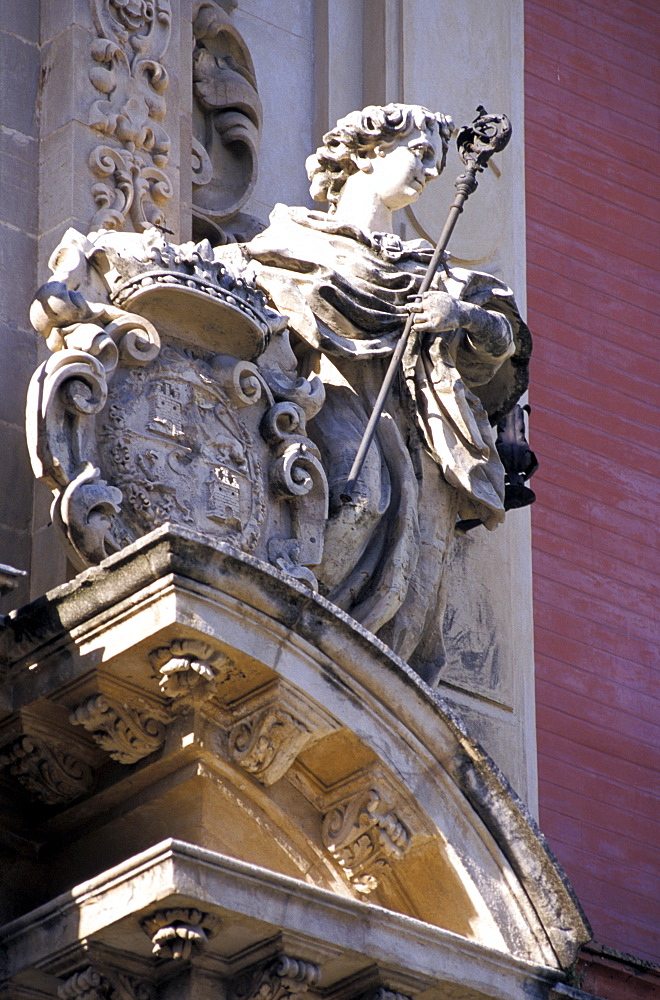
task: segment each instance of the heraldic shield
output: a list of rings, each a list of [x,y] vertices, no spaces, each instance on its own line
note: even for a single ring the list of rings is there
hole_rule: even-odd
[[[208,241],[175,247],[155,228],[143,234],[93,233],[88,237],[69,229],[50,260],[53,278],[40,289],[31,310],[32,323],[54,352],[33,376],[28,402],[29,443],[34,470],[53,490],[52,514],[76,569],[94,564],[162,524],[174,523],[256,555],[315,588],[314,566],[320,562],[328,499],[327,481],[317,449],[306,433],[306,423],[323,404],[324,390],[319,378],[299,378],[288,339],[287,317],[272,310],[251,280],[239,251],[216,260]]]

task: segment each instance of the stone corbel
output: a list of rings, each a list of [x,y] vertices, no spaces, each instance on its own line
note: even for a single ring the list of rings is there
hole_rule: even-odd
[[[151,983],[128,975],[124,973],[90,966],[71,975],[58,989],[58,1000],[155,1000],[155,989]]]
[[[215,695],[217,684],[228,678],[233,666],[233,661],[227,655],[201,640],[183,638],[173,640],[170,644],[153,650],[150,655],[150,660],[158,680],[161,693],[168,698],[170,711],[176,714],[181,714],[201,707]]]
[[[193,908],[172,908],[157,911],[141,921],[142,928],[152,942],[154,956],[160,959],[172,961],[188,960],[204,952],[211,937],[218,931],[218,920],[207,913]]]
[[[81,726],[89,732],[99,747],[115,760],[123,764],[132,764],[151,754],[161,747],[165,740],[166,730],[163,713],[143,706],[130,705],[124,700],[102,693],[89,698],[74,709],[70,716],[71,724]]]
[[[300,753],[334,729],[336,725],[332,719],[299,691],[280,682],[264,694],[257,695],[242,706],[242,713],[229,731],[229,758],[266,786],[272,785],[286,774]]]
[[[90,791],[94,782],[94,773],[90,764],[79,756],[75,749],[64,741],[40,733],[34,735],[25,733],[4,748],[0,756],[0,768],[6,768],[9,774],[20,783],[31,797],[47,805],[60,805],[74,801]]]
[[[317,985],[320,975],[319,967],[310,962],[282,955],[269,965],[243,975],[237,982],[230,995],[232,1000],[297,1000],[307,996],[310,990]]]
[[[357,891],[367,895],[377,889],[384,875],[388,873],[392,865],[401,860],[410,850],[412,835],[408,825],[402,820],[397,809],[379,788],[371,786],[360,790],[335,805],[324,814],[322,822],[322,838],[324,846],[341,868],[348,879]]]

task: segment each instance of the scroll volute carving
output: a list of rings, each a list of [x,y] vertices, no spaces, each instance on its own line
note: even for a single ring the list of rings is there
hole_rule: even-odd
[[[221,226],[237,214],[250,196],[257,178],[257,153],[262,116],[262,107],[257,91],[253,64],[247,46],[224,12],[212,2],[199,4],[194,22],[195,46],[193,56],[193,226],[196,239],[208,237],[215,243],[226,241],[227,237]],[[238,222],[249,224],[245,234],[249,238],[252,220],[247,218]]]

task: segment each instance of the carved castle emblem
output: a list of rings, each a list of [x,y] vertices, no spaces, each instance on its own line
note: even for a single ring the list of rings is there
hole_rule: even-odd
[[[77,568],[98,562],[164,523],[186,527],[260,557],[315,587],[312,569],[322,556],[322,531],[328,508],[328,487],[318,450],[306,433],[306,421],[318,411],[325,397],[321,381],[298,378],[284,317],[268,307],[262,293],[242,271],[242,258],[217,260],[209,243],[171,245],[153,228],[144,234],[95,233],[91,240],[70,229],[50,260],[54,278],[40,289],[30,312],[34,327],[45,336],[53,354],[33,375],[28,402],[31,457],[35,471],[54,491],[52,517]]]

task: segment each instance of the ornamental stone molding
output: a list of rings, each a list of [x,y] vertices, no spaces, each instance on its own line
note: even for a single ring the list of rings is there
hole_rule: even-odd
[[[98,95],[90,107],[88,124],[105,138],[90,153],[89,167],[96,180],[91,189],[97,208],[91,228],[121,229],[130,225],[137,231],[165,223],[165,206],[174,194],[167,170],[171,141],[162,124],[165,117],[168,75],[162,60],[169,44],[171,24],[171,6],[168,0],[90,0],[97,36],[92,45],[89,78]]]
[[[307,435],[306,423],[324,403],[322,381],[298,377],[284,317],[267,306],[265,297],[251,279],[239,249],[220,260],[207,241],[179,246],[168,243],[156,228],[142,234],[91,233],[89,239],[70,229],[51,258],[52,280],[41,287],[31,309],[31,319],[53,353],[33,376],[28,401],[28,433],[34,470],[54,491],[52,516],[72,562],[80,569],[98,562],[165,522],[187,526],[271,562],[313,588],[317,584],[312,568],[322,558],[324,525],[328,509],[328,487],[318,448]]]
[[[265,695],[259,694],[243,703],[240,710],[233,713],[239,719],[230,727],[228,736],[229,758],[264,785],[272,785],[287,773],[299,755],[304,750],[336,728],[336,724],[332,718],[300,692],[281,681]]]
[[[155,1000],[156,993],[152,984],[119,971],[101,970],[93,966],[88,967],[73,974],[57,990],[58,1000]]]
[[[262,108],[257,89],[254,67],[247,45],[225,12],[215,2],[196,3],[193,25],[195,43],[193,53],[193,128],[192,151],[193,177],[193,230],[197,238],[208,237],[216,243],[233,239],[246,240],[265,227],[258,220],[240,211],[250,197],[257,178],[257,157],[262,119]]]
[[[132,764],[151,754],[162,746],[165,738],[166,728],[162,719],[155,718],[147,711],[143,711],[103,694],[99,694],[88,699],[76,708],[70,715],[70,722],[74,725],[80,725],[90,733],[99,747],[107,752],[112,759],[124,764]]]
[[[322,833],[323,844],[342,869],[354,888],[365,895],[375,891],[394,862],[401,860],[411,847],[411,832],[375,787],[359,792],[331,809],[323,816]]]
[[[64,743],[53,741],[44,736],[32,736],[24,735],[4,749],[0,756],[0,768],[6,768],[9,774],[21,784],[31,798],[48,805],[61,805],[78,799],[90,790],[94,782],[94,774],[91,766]]]
[[[231,1000],[298,1000],[308,995],[310,990],[317,985],[320,975],[319,967],[311,962],[282,955],[266,967],[242,975],[230,993]]]
[[[218,919],[194,908],[172,908],[157,911],[141,921],[142,928],[152,942],[154,955],[157,959],[172,961],[188,960],[203,953],[218,928]]]
[[[159,680],[160,691],[170,700],[170,708],[176,714],[200,707],[215,695],[217,682],[228,678],[234,661],[229,657],[213,647],[199,640],[183,638],[174,640],[167,646],[157,648],[150,653],[150,661]]]

